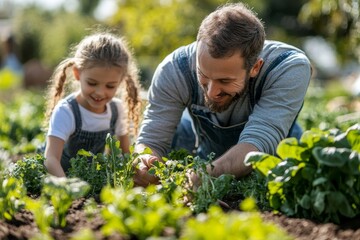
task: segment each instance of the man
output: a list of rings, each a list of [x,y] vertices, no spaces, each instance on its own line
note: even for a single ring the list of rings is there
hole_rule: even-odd
[[[239,177],[244,176],[251,171],[251,167],[244,165],[244,158],[250,151],[258,151],[275,154],[277,145],[282,139],[295,134],[297,127],[295,120],[302,106],[311,75],[311,67],[308,59],[301,50],[283,43],[265,40],[265,31],[262,23],[251,10],[241,3],[227,4],[219,8],[204,19],[199,29],[196,42],[179,48],[165,58],[155,71],[149,91],[149,101],[136,146],[138,152],[148,146],[154,154],[142,157],[139,170],[134,178],[136,184],[144,186],[157,181],[146,172],[153,162],[166,155],[171,148],[184,147],[190,150],[195,149],[196,154],[204,158],[211,152],[215,152],[214,168],[207,170],[215,177],[225,173]],[[301,133],[297,132],[297,138]]]

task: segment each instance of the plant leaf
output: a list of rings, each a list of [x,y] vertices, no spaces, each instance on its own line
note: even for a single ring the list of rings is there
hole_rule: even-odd
[[[286,138],[280,142],[277,148],[277,153],[279,156],[279,157],[283,159],[288,158],[292,158],[296,159],[300,161],[305,159],[307,157],[303,154],[305,154],[307,150],[307,148],[300,146],[296,138]]]
[[[333,143],[334,141],[333,136],[330,136],[329,132],[323,131],[319,129],[310,129],[312,130],[305,131],[302,136],[300,140],[301,145],[302,144],[306,144],[308,148],[312,149],[313,148],[317,146],[321,146],[324,147],[329,145],[329,143]]]
[[[247,154],[247,155],[244,162],[247,164],[251,163],[253,166],[253,168],[260,172],[262,175],[267,176],[270,170],[274,168],[275,166],[281,162],[281,159],[280,159],[276,157],[265,153],[257,152],[251,152]]]
[[[329,180],[328,179],[324,177],[320,177],[318,178],[313,181],[312,186],[314,186],[314,187],[321,184],[325,183]]]
[[[331,204],[335,205],[336,208],[336,205],[338,210],[343,216],[350,217],[354,217],[356,214],[354,210],[350,205],[348,200],[344,194],[338,191],[334,192],[330,192],[328,196],[329,202]]]
[[[321,164],[332,167],[342,167],[348,160],[352,150],[344,148],[328,147],[323,148],[319,147],[315,147],[312,152],[316,160]]]
[[[80,149],[77,154],[81,156],[91,157],[92,155],[92,153],[83,149]]]
[[[312,182],[313,178],[315,177],[316,169],[314,166],[307,164],[303,169],[301,172],[302,175],[304,179],[309,180],[307,181]]]
[[[334,139],[334,146],[340,148],[349,148],[351,147],[349,142],[347,138],[348,133],[340,133],[342,134],[338,134]]]
[[[304,194],[300,200],[298,201],[302,208],[303,207],[305,209],[310,209],[311,203],[311,199],[309,195],[308,194]]]
[[[360,130],[358,129],[349,129],[347,133],[347,139],[351,146],[351,149],[356,151],[359,152],[360,152]]]
[[[355,177],[360,175],[360,153],[356,151],[352,151],[350,154],[349,159],[347,163],[347,170],[351,175]]]
[[[315,213],[318,215],[322,214],[325,208],[325,199],[326,193],[324,192],[318,191],[320,190],[315,190],[314,206]]]

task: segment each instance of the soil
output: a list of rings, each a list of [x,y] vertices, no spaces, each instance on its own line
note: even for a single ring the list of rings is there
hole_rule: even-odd
[[[264,220],[272,222],[278,225],[296,239],[303,240],[345,240],[360,239],[360,215],[359,217],[345,222],[340,225],[329,223],[322,224],[306,219],[290,218],[280,214],[274,214],[270,212],[261,213]],[[124,239],[119,236],[104,237],[101,233],[100,228],[104,223],[100,216],[94,216],[93,218],[89,219],[83,210],[85,199],[81,199],[74,201],[68,212],[66,220],[68,225],[64,228],[51,229],[51,236],[57,240],[69,239],[82,229],[91,229],[94,234],[96,239]],[[11,221],[0,221],[0,239],[29,239],[39,232],[38,228],[34,222],[32,213],[25,210],[22,210],[16,214],[14,219]]]

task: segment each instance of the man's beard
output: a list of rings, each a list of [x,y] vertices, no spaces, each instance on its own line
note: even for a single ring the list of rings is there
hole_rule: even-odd
[[[204,94],[205,100],[205,106],[207,106],[211,112],[215,112],[220,113],[228,109],[232,103],[233,103],[243,96],[245,95],[248,90],[249,84],[249,79],[248,77],[245,81],[245,85],[243,89],[239,92],[234,95],[229,101],[222,105],[220,105],[217,103],[209,99],[206,94]],[[226,93],[221,93],[220,95],[230,95]],[[206,92],[205,89],[204,92]]]

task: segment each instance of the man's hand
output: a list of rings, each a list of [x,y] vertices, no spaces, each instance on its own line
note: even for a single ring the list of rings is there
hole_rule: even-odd
[[[149,154],[144,154],[139,156],[136,162],[135,168],[135,174],[133,178],[134,180],[135,186],[139,186],[146,187],[151,184],[159,184],[159,180],[157,177],[150,174],[148,172],[152,165],[155,161],[159,161],[157,157]]]

